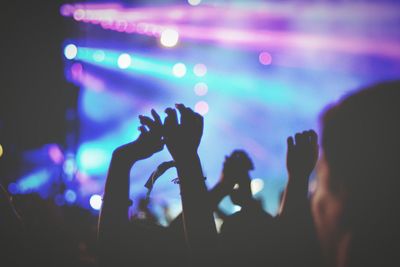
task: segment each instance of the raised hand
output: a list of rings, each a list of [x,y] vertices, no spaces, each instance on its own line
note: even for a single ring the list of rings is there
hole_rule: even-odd
[[[318,150],[317,135],[315,131],[309,130],[301,133],[297,133],[294,139],[290,136],[287,140],[287,169],[290,177],[294,176],[305,177],[309,177],[315,166],[318,158]]]
[[[178,121],[176,110],[168,107],[166,110],[167,117],[165,118],[163,130],[165,142],[170,153],[176,162],[185,158],[187,156],[197,154],[197,150],[200,143],[203,132],[203,118],[200,114],[196,113],[191,109],[186,107],[182,104],[175,104],[180,114],[180,124]]]
[[[156,111],[152,108],[151,113],[153,118],[146,116],[139,115],[139,118],[141,125],[139,128],[140,132],[138,139],[130,143],[124,145],[120,147],[115,150],[113,156],[128,163],[133,164],[135,161],[144,159],[149,157],[155,153],[161,151],[164,144],[162,138],[162,123],[160,118]]]

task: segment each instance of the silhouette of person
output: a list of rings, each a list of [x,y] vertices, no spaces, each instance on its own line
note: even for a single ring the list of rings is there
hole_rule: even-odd
[[[400,258],[398,254],[400,246],[400,217],[397,213],[400,209],[400,181],[399,173],[400,129],[399,125],[400,117],[400,81],[379,84],[369,87],[348,96],[326,110],[322,117],[322,146],[323,154],[318,167],[318,184],[312,200],[312,212],[323,253],[326,266],[350,267],[367,266],[400,266]]]

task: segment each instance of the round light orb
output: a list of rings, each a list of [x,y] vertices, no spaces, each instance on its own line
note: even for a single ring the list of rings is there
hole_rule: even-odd
[[[194,90],[195,94],[199,96],[203,96],[207,94],[208,90],[208,87],[206,83],[202,82],[195,84]]]
[[[95,194],[91,196],[89,202],[91,207],[95,210],[100,210],[100,209],[102,205],[102,197],[100,195],[96,194]]]
[[[77,46],[73,44],[69,44],[65,46],[64,51],[64,55],[67,59],[71,60],[75,58],[77,56],[78,50]]]
[[[196,64],[193,69],[194,74],[199,77],[202,77],[206,75],[207,71],[207,67],[203,64]]]
[[[132,62],[131,56],[128,54],[125,53],[121,54],[118,58],[118,59],[117,63],[119,68],[122,69],[127,69],[131,64],[131,60]]]
[[[196,6],[200,4],[201,2],[201,0],[188,0],[188,3],[192,6]]]
[[[208,113],[209,109],[208,103],[204,101],[200,101],[196,103],[195,107],[195,111],[201,115],[204,115]]]
[[[261,52],[259,55],[259,62],[263,65],[270,65],[272,62],[272,56],[267,52]]]
[[[173,75],[179,78],[181,78],[185,76],[187,71],[185,64],[181,63],[178,63],[173,66],[172,71]]]
[[[164,47],[168,47],[168,48],[176,46],[179,40],[179,34],[176,30],[172,29],[166,29],[161,33],[160,42]]]

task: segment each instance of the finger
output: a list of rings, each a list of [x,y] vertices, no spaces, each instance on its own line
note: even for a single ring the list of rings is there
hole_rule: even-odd
[[[302,147],[304,147],[308,145],[309,143],[308,133],[307,131],[303,131],[300,135],[299,141],[299,145]]]
[[[141,133],[142,134],[146,134],[148,132],[145,126],[141,125],[143,126],[138,127],[138,129]]]
[[[317,145],[318,141],[318,137],[317,133],[313,130],[312,129],[308,131],[309,139],[310,139],[310,143],[313,145]]]
[[[177,115],[176,110],[171,108],[167,108],[165,111],[165,112],[167,115],[165,118],[164,122],[164,126],[166,131],[167,136],[171,130],[178,128],[176,127],[178,126]]]
[[[186,125],[184,124],[190,123],[192,113],[190,112],[190,108],[188,108],[182,104],[175,104],[175,105],[178,110],[180,114],[180,118],[181,124]]]
[[[154,119],[155,123],[157,123],[160,127],[162,124],[161,119],[158,113],[153,109],[151,111],[152,116]]]
[[[293,150],[294,146],[294,141],[293,136],[292,138],[291,136],[287,138],[287,147],[289,151]]]
[[[150,130],[151,130],[157,127],[156,123],[149,117],[140,115],[139,118],[140,121],[142,125],[148,126]]]
[[[295,136],[295,146],[299,145],[301,142],[301,133],[296,133]]]

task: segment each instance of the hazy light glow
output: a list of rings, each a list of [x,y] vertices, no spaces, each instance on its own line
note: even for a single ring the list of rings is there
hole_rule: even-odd
[[[206,75],[207,71],[207,67],[203,64],[196,64],[193,69],[194,74],[199,77],[202,77]]]
[[[3,154],[3,148],[1,144],[0,145],[0,158]]]
[[[65,200],[69,203],[74,203],[76,201],[77,197],[76,193],[72,190],[69,189],[65,191],[64,196]]]
[[[47,170],[40,170],[23,177],[17,182],[17,192],[20,193],[27,193],[36,191],[42,186],[48,182],[50,178],[51,173]]]
[[[131,64],[132,60],[130,55],[125,53],[121,54],[118,58],[118,59],[117,63],[119,68],[122,69],[127,69]]]
[[[83,5],[78,5],[61,8],[63,16],[72,16],[75,20],[87,23],[98,24],[103,28],[130,33],[134,32],[157,37],[161,36],[161,44],[167,47],[172,47],[176,45],[179,39],[185,39],[238,46],[244,49],[257,50],[268,48],[291,48],[340,52],[355,54],[364,54],[379,55],[387,57],[400,58],[400,44],[394,40],[373,40],[360,37],[344,38],[315,34],[281,31],[270,31],[254,29],[240,29],[224,27],[197,26],[183,23],[177,26],[177,21],[185,22],[195,17],[206,23],[221,18],[221,12],[228,18],[234,21],[246,20],[255,22],[260,20],[265,21],[272,17],[292,17],[294,13],[287,11],[282,12],[275,10],[276,15],[267,8],[250,8],[245,10],[238,8],[232,8],[227,11],[225,6],[216,7],[206,6],[200,6],[195,8],[172,6],[168,8],[163,7],[125,8],[121,6],[112,6],[99,4]],[[396,16],[389,12],[390,5],[384,10],[391,16]],[[342,9],[338,8],[336,14],[344,13]],[[361,7],[353,11],[363,10]],[[185,14],[178,16],[175,14]]]
[[[200,101],[196,103],[195,107],[195,111],[202,115],[204,115],[208,113],[209,109],[208,103],[204,101]]]
[[[55,144],[49,147],[48,152],[51,159],[55,164],[59,164],[63,162],[64,158],[63,154],[59,146]]]
[[[178,63],[173,66],[172,71],[173,75],[179,78],[181,78],[185,76],[187,71],[187,69],[185,65],[185,64],[182,63]]]
[[[264,181],[262,179],[258,178],[251,180],[251,190],[253,195],[255,195],[261,191],[264,187]]]
[[[100,210],[102,205],[102,197],[100,195],[96,194],[95,194],[91,196],[89,202],[91,207],[95,210]]]
[[[192,6],[196,6],[200,4],[201,2],[201,0],[188,0],[188,3]]]
[[[78,49],[76,45],[72,44],[67,44],[69,45],[65,46],[64,50],[64,54],[66,58],[70,60],[74,59],[77,55],[78,53]]]
[[[203,96],[207,94],[208,90],[208,87],[206,83],[202,82],[198,83],[197,83],[194,88],[195,94],[199,96]]]
[[[172,29],[166,29],[161,33],[160,42],[164,47],[168,47],[169,48],[173,47],[177,45],[179,40],[179,34],[176,30]]]
[[[105,57],[105,54],[103,50],[99,50],[95,51],[93,55],[93,59],[97,62],[101,62],[104,61]]]

